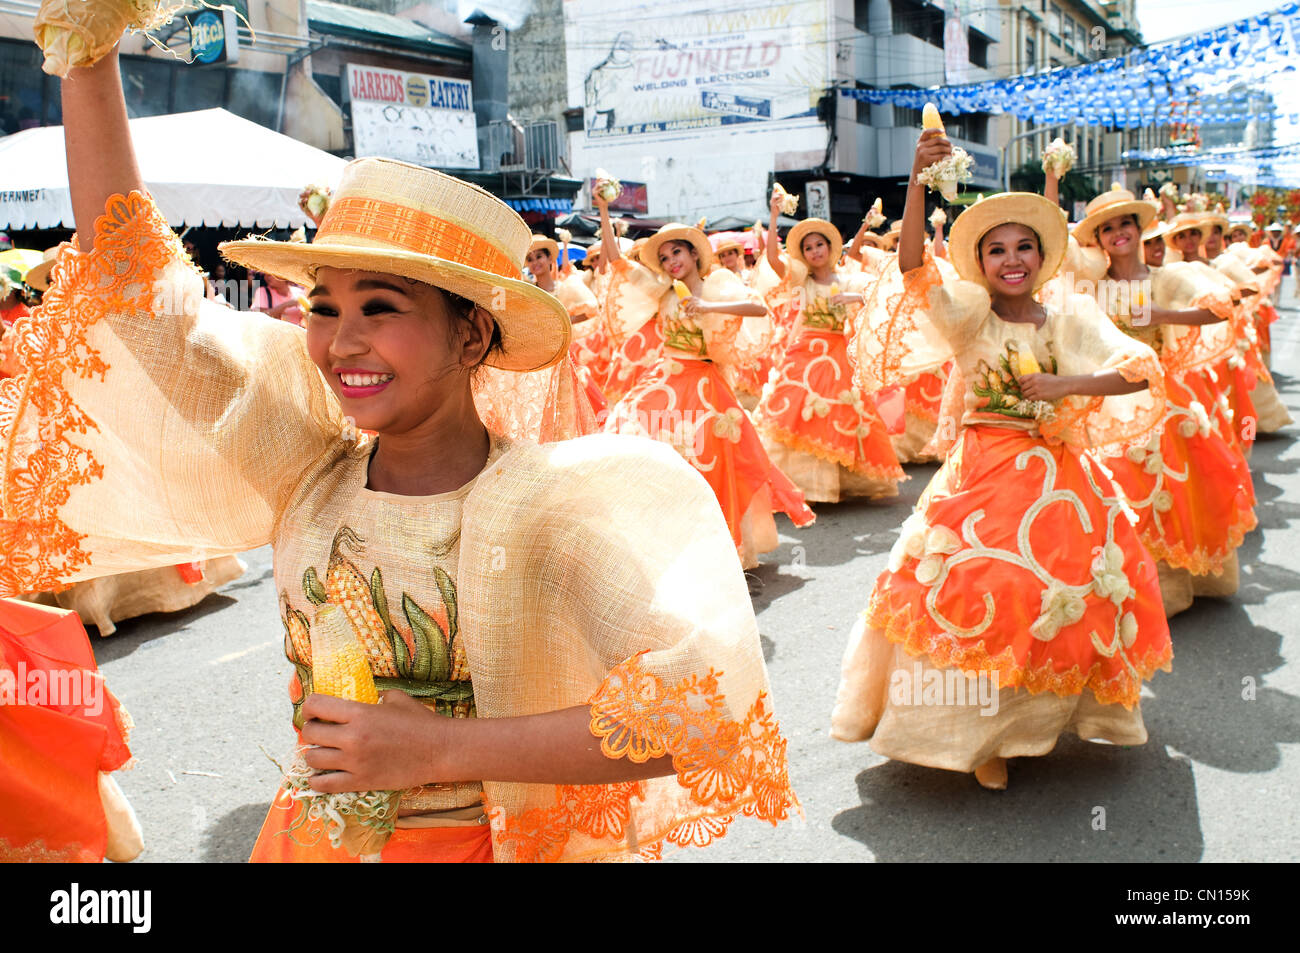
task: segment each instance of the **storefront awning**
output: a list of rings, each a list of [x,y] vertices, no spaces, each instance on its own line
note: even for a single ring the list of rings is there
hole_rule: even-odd
[[[568,213],[573,209],[573,203],[571,199],[553,198],[505,198],[506,203],[512,208],[520,212],[542,212],[551,211]]]
[[[334,185],[346,163],[342,159],[218,108],[199,111],[130,120],[130,129],[143,180],[172,226],[268,227],[293,228],[310,224],[296,200],[307,184]],[[0,138],[0,168],[5,169],[0,188],[0,229],[37,229],[73,227],[62,127],[41,127]]]

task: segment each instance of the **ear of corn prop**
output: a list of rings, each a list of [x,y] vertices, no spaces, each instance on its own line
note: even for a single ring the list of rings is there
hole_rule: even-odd
[[[610,175],[603,169],[598,168],[595,173],[594,193],[599,196],[607,203],[612,202],[619,197],[623,190],[621,182]]]
[[[154,30],[170,22],[175,14],[187,5],[176,0],[44,0],[33,24],[34,39],[44,52],[43,71],[66,79],[72,68],[92,65],[107,55],[127,30]]]
[[[781,209],[782,213],[788,216],[793,216],[797,210],[799,201],[799,196],[788,193],[778,181],[773,187],[773,195],[781,200]]]
[[[1041,158],[1041,165],[1044,172],[1062,178],[1072,169],[1077,159],[1077,153],[1073,146],[1065,142],[1062,138],[1058,137],[1045,148]]]
[[[883,213],[883,203],[881,198],[877,196],[864,218],[865,223],[869,229],[876,229],[885,223],[886,217]]]
[[[950,203],[955,202],[958,196],[958,183],[969,181],[972,176],[973,158],[964,150],[959,147],[953,147],[952,154],[930,165],[917,174],[917,182],[941,193],[946,201]],[[923,109],[922,120],[922,129],[927,130],[934,129],[945,133],[945,129],[937,108],[933,103],[927,103]]]
[[[365,861],[377,862],[381,852],[394,830],[400,791],[378,791],[319,794],[310,790],[314,771],[305,763],[304,748],[300,746],[284,781],[293,799],[303,803],[303,809],[287,833],[314,822],[323,822],[331,845]],[[318,608],[310,630],[310,655],[312,662],[312,686],[314,691],[351,701],[374,704],[380,701],[366,652],[345,612],[337,606],[326,603]]]
[[[684,300],[691,295],[689,289],[681,280],[673,280],[673,288],[679,300]]]

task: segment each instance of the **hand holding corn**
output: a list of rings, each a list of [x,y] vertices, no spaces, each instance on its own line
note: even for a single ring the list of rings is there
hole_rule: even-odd
[[[923,133],[917,149],[917,157],[914,168],[916,182],[941,193],[948,203],[956,201],[958,194],[958,184],[969,180],[972,176],[973,158],[963,149],[951,146],[946,137],[946,132],[937,108],[931,103],[927,103],[923,111],[922,120]],[[922,166],[923,155],[926,161]],[[938,136],[930,135],[936,131]]]
[[[294,827],[313,821],[323,821],[332,845],[366,861],[377,861],[394,828],[401,790],[357,791],[355,782],[340,756],[347,757],[338,731],[349,723],[346,710],[321,699],[320,695],[373,706],[380,701],[364,648],[342,608],[326,603],[319,608],[310,629],[313,694],[304,704],[305,723],[302,734],[303,744],[322,746],[312,749],[300,748],[285,779],[294,799],[304,802],[304,813]],[[337,775],[313,773],[322,769]]]

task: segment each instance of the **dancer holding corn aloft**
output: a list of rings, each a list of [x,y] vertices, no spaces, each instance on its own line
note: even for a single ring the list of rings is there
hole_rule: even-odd
[[[840,233],[830,221],[806,218],[793,227],[786,238],[786,259],[780,257],[776,224],[783,196],[773,190],[766,258],[783,283],[774,295],[790,303],[785,348],[768,379],[754,417],[765,447],[776,465],[799,486],[808,501],[837,502],[845,496],[886,497],[897,495],[897,486],[905,478],[871,395],[854,385],[847,354],[845,323],[851,314],[862,307],[870,279],[861,273],[851,274],[838,267],[842,250]]]
[[[608,210],[608,201],[598,187],[592,197],[601,218],[601,258],[606,275],[597,292],[606,334],[612,347],[609,371],[602,388],[611,406],[620,399],[653,367],[662,355],[663,341],[658,318],[658,304],[669,283],[665,276],[627,254],[632,247],[623,248],[624,239],[617,237]]]
[[[1157,207],[1117,187],[1091,200],[1072,237],[1083,245],[1099,247],[1108,257],[1107,275],[1096,286],[1098,303],[1121,330],[1152,347],[1160,357],[1165,374],[1167,403],[1161,427],[1153,431],[1148,442],[1105,460],[1139,518],[1138,533],[1158,563],[1167,616],[1188,607],[1194,594],[1229,595],[1237,589],[1237,547],[1256,524],[1253,486],[1248,466],[1235,441],[1213,416],[1214,396],[1204,389],[1196,372],[1223,359],[1234,347],[1229,320],[1235,311],[1231,297],[1188,262],[1175,262],[1152,271],[1142,260],[1140,235],[1157,215]]]
[[[1013,192],[986,199],[963,212],[950,231],[948,252],[961,280],[945,281],[924,251],[924,197],[917,173],[950,155],[950,144],[938,129],[923,131],[916,152],[899,251],[899,269],[880,283],[853,340],[860,380],[867,388],[895,382],[913,366],[933,366],[951,352],[960,382],[960,432],[944,463],[907,521],[846,649],[831,735],[845,741],[869,740],[874,750],[893,759],[974,773],[987,788],[1006,786],[1006,758],[1050,752],[1062,731],[1124,744],[1141,744],[1146,737],[1138,704],[1141,683],[1172,658],[1154,565],[1129,524],[1119,492],[1082,446],[1145,437],[1165,407],[1159,362],[1149,348],[1120,334],[1088,298],[1076,298],[1068,308],[1043,307],[1033,294],[1059,268],[1068,238],[1063,214],[1041,196]],[[987,686],[996,694],[996,710],[947,698],[945,705],[915,704],[890,688],[922,672],[945,684],[944,668],[965,673],[965,684]],[[917,321],[918,308],[928,310],[929,322]]]
[[[779,545],[772,513],[784,511],[798,527],[814,521],[798,489],[769,459],[752,424],[728,384],[722,369],[748,360],[765,345],[766,305],[731,272],[714,264],[710,244],[699,228],[669,223],[646,241],[641,250],[641,261],[671,282],[658,301],[658,332],[665,342],[659,360],[612,409],[605,428],[612,432],[642,435],[669,442],[705,477],[714,492],[745,567],[757,566],[758,555]]]
[[[312,790],[392,831],[382,859],[544,860],[656,855],[664,844],[705,844],[741,813],[776,822],[792,808],[782,739],[773,720],[758,635],[732,538],[704,481],[670,449],[604,434],[539,446],[485,427],[563,431],[562,420],[510,402],[532,373],[547,375],[568,350],[568,319],[558,301],[521,278],[529,230],[505,204],[466,182],[402,163],[366,158],[348,164],[313,244],[247,240],[223,246],[230,259],[311,287],[307,332],[231,311],[204,298],[201,281],[138,179],[115,52],[93,65],[74,71],[62,88],[70,183],[82,248],[62,251],[44,307],[15,330],[28,372],[0,385],[6,543],[0,583],[12,591],[271,543],[301,736]],[[318,804],[291,772],[255,846],[256,859],[349,859],[329,846],[324,823],[302,811]],[[311,692],[315,665],[350,696],[365,680],[342,664],[360,654],[383,695],[379,705]],[[323,628],[343,622],[345,639],[333,654]],[[383,806],[390,791],[401,791],[395,818]]]

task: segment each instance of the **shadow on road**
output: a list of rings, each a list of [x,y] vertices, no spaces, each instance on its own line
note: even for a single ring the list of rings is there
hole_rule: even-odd
[[[888,761],[856,776],[861,805],[840,812],[831,823],[836,832],[864,843],[879,861],[931,862],[1019,861],[1034,862],[1197,861],[1204,848],[1190,761],[1153,744],[1132,749],[1083,742],[1071,736],[1062,738],[1054,751],[1043,757],[1012,759],[1008,790],[1000,792],[983,790],[971,775]]]
[[[201,861],[211,863],[244,863],[248,861],[269,807],[269,802],[243,805],[226,814],[204,832]]]
[[[120,659],[148,646],[153,640],[180,632],[206,616],[236,604],[238,600],[223,594],[224,589],[208,596],[192,608],[172,613],[153,613],[118,622],[116,634],[102,638],[97,637],[92,640],[94,655],[99,664]]]

